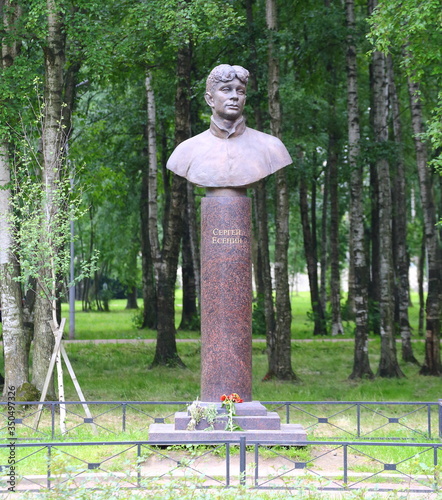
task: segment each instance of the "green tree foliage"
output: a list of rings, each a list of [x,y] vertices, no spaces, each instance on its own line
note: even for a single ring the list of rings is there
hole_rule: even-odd
[[[429,108],[426,135],[436,153],[431,163],[442,170],[442,93],[440,84],[442,72],[442,14],[440,2],[436,0],[407,0],[403,2],[396,2],[392,0],[381,1],[374,14],[369,20],[371,27],[369,39],[379,50],[401,55],[401,62],[404,69],[415,81],[424,83],[423,96],[428,102]]]

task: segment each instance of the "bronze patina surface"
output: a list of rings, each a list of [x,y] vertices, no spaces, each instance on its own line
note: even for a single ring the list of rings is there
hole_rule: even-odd
[[[290,155],[282,142],[277,138],[259,131],[246,127],[243,111],[246,100],[246,88],[249,72],[242,67],[223,64],[213,69],[207,80],[205,100],[212,109],[210,129],[181,143],[172,154],[167,164],[167,168],[197,185],[205,187],[246,187],[292,163]]]

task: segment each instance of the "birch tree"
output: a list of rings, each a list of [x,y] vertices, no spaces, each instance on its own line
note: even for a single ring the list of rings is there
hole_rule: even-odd
[[[149,235],[155,276],[157,305],[157,338],[155,356],[151,366],[164,365],[170,366],[177,365],[184,366],[177,352],[174,305],[174,291],[178,261],[178,256],[181,237],[182,213],[184,206],[186,179],[174,175],[171,192],[171,204],[168,210],[163,229],[164,234],[162,247],[160,243],[157,224],[158,220],[158,211],[157,207],[158,197],[157,177],[156,116],[155,101],[152,84],[152,77],[149,71],[145,79],[148,111],[149,174]]]
[[[393,249],[395,285],[395,299],[397,314],[395,318],[402,343],[402,360],[418,364],[414,356],[411,341],[411,329],[409,321],[408,310],[410,301],[409,288],[409,261],[407,247],[407,211],[403,208],[407,206],[406,193],[405,167],[404,160],[400,105],[395,83],[392,56],[388,55],[387,60],[388,83],[390,91],[392,131],[397,149],[396,159],[393,166],[392,185],[393,219]]]
[[[276,230],[275,253],[275,282],[276,296],[275,301],[276,317],[275,340],[268,346],[269,352],[269,368],[266,378],[275,378],[295,381],[296,377],[291,365],[291,310],[288,274],[289,215],[289,196],[286,170],[282,169],[275,174],[276,180]],[[277,9],[275,0],[266,0],[266,21],[269,32],[268,59],[269,74],[268,79],[268,97],[271,131],[272,135],[281,138],[281,113],[279,97],[279,65],[274,36],[277,29]]]
[[[361,135],[360,128],[356,49],[354,36],[355,26],[354,0],[346,0],[345,7],[346,11],[347,37],[346,57],[347,65],[347,117],[348,125],[349,161],[351,173],[350,182],[350,256],[353,279],[351,283],[353,287],[350,291],[355,314],[355,340],[353,368],[350,378],[373,378],[373,373],[370,367],[368,352],[368,310],[367,295],[368,269],[365,248],[364,233],[363,178],[363,165],[360,155],[360,141]]]
[[[39,390],[43,388],[54,344],[54,335],[49,324],[51,320],[58,325],[54,304],[56,293],[56,271],[53,259],[59,250],[53,238],[54,232],[54,224],[59,215],[59,208],[56,194],[60,189],[60,183],[65,141],[65,130],[62,126],[63,114],[63,73],[65,62],[65,51],[66,41],[63,23],[63,15],[58,4],[53,0],[47,0],[46,6],[47,12],[47,36],[43,47],[45,71],[43,124],[42,135],[42,155],[43,161],[41,175],[41,180],[43,193],[42,202],[43,223],[40,242],[41,248],[47,248],[49,252],[49,261],[41,264],[35,307],[35,318],[33,352],[32,382]],[[52,384],[48,391],[48,395],[53,396],[56,392]]]
[[[429,170],[428,145],[432,146],[434,153],[432,165],[442,167],[442,121],[442,94],[439,90],[433,107],[428,114],[427,124],[424,120],[422,93],[422,84],[426,78],[434,83],[436,88],[440,88],[441,63],[440,56],[440,47],[442,43],[442,30],[440,22],[440,2],[432,0],[408,0],[399,3],[391,0],[384,0],[369,20],[371,24],[371,37],[376,49],[387,52],[394,48],[398,53],[403,52],[402,65],[407,74],[412,126],[422,209],[424,218],[424,228],[428,275],[428,292],[426,301],[425,352],[425,360],[421,370],[421,374],[439,376],[442,372],[440,350],[441,306],[442,300],[441,271],[442,261],[439,234],[435,226],[437,222],[436,210]]]
[[[11,167],[8,138],[10,131],[2,124],[0,131],[0,301],[2,316],[2,328],[5,378],[4,387],[4,397],[7,393],[9,387],[13,387],[18,391],[23,384],[28,382],[29,374],[29,362],[30,334],[24,326],[22,304],[22,294],[20,284],[17,278],[19,274],[17,259],[14,249],[11,219]],[[2,39],[1,48],[1,62],[0,71],[3,73],[12,66],[20,50],[20,40],[14,39],[13,30],[21,15],[21,9],[16,3],[5,0],[0,0],[0,7],[1,21],[5,33],[12,37],[9,41]],[[6,123],[7,110],[6,101],[3,101],[0,115]]]
[[[408,80],[411,114],[416,156],[416,160],[419,180],[421,201],[424,217],[425,244],[427,253],[428,279],[428,290],[426,302],[425,353],[425,360],[420,374],[438,376],[442,375],[442,369],[440,349],[441,307],[441,278],[441,267],[442,263],[440,243],[436,226],[436,212],[428,164],[427,149],[422,137],[424,131],[419,84],[411,75]]]
[[[392,211],[390,173],[386,147],[388,139],[388,84],[386,66],[386,58],[384,54],[378,51],[374,51],[372,61],[373,120],[374,136],[376,147],[376,169],[379,186],[379,226],[380,254],[380,318],[381,354],[378,371],[378,375],[382,377],[403,377],[402,372],[397,361],[394,323],[392,233]],[[373,9],[376,5],[376,0],[373,0]]]
[[[2,327],[5,377],[4,390],[4,395],[7,395],[8,387],[13,386],[17,391],[23,384],[28,382],[29,372],[29,358],[30,338],[23,324],[22,303],[22,295],[20,285],[17,279],[18,275],[17,262],[13,250],[11,227],[9,219],[11,194],[10,189],[10,164],[7,144],[5,140],[0,145],[0,302],[2,310]]]

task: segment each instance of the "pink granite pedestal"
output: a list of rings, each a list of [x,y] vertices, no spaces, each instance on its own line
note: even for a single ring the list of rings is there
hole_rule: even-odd
[[[208,189],[206,197],[202,199],[201,210],[201,406],[216,404],[219,414],[213,431],[207,431],[207,422],[202,421],[194,431],[186,430],[191,416],[186,412],[175,413],[175,424],[152,424],[149,429],[149,440],[162,443],[182,441],[191,443],[238,439],[244,435],[248,440],[292,445],[306,440],[305,430],[299,424],[281,424],[278,414],[267,410],[261,403],[252,400],[252,289],[251,234],[251,200],[246,195],[246,189]],[[244,430],[231,432],[225,430],[227,418],[220,402],[220,396],[236,393],[245,401],[236,405],[235,422]]]
[[[215,189],[208,191],[207,196],[202,199],[201,208],[201,392],[200,400],[207,402],[218,402],[223,394],[237,393],[245,401],[251,401],[252,395],[252,301],[251,232],[251,200],[246,195],[246,191],[237,189]]]

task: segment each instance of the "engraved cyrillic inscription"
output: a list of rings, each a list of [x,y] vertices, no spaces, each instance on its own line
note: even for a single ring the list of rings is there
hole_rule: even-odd
[[[244,231],[240,229],[224,229],[216,228],[212,230],[212,244],[239,244],[243,243],[247,240],[246,235]]]

